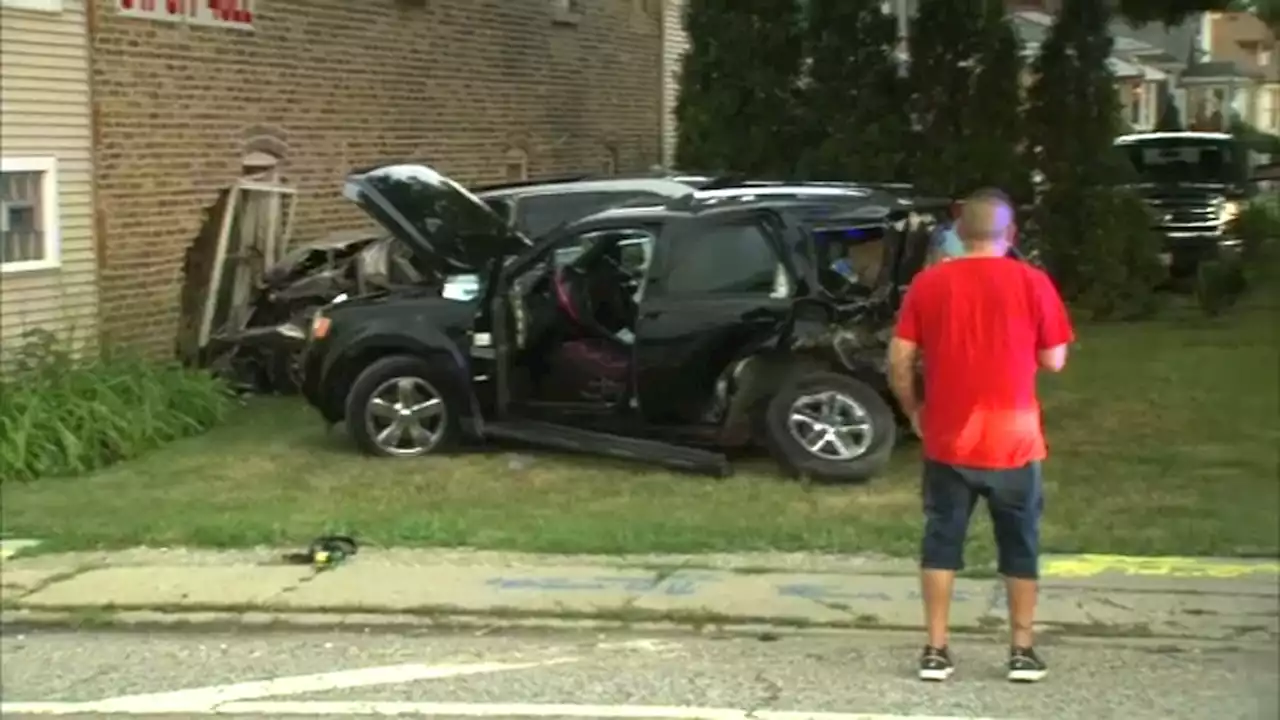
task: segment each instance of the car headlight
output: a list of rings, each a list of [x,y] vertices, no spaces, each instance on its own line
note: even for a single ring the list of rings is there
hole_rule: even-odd
[[[1239,216],[1241,208],[1240,203],[1235,201],[1226,201],[1221,205],[1220,216],[1220,221],[1225,224],[1230,222]]]

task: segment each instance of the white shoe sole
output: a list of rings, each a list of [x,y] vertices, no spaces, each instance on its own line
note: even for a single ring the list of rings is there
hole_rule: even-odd
[[[919,677],[921,680],[937,682],[946,680],[950,678],[954,672],[954,667],[942,669],[923,669],[919,670]]]
[[[1045,678],[1048,673],[1047,669],[1020,669],[1018,670],[1012,670],[1008,671],[1007,677],[1009,681],[1014,682],[1030,683],[1037,682]]]

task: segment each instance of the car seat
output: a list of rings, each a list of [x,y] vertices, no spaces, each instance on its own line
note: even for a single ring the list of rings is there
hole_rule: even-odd
[[[592,400],[614,395],[613,390],[601,393],[601,388],[625,389],[629,381],[631,360],[631,348],[615,335],[598,324],[586,290],[561,268],[556,271],[553,284],[557,304],[570,323],[569,338],[551,347],[548,359],[550,373],[548,379],[557,386],[579,388],[580,399]]]

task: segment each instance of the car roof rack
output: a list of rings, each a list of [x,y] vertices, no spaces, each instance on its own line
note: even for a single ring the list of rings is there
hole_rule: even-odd
[[[474,186],[468,188],[472,193],[491,192],[505,190],[511,190],[529,187],[570,183],[594,179],[591,175],[576,175],[551,178],[532,179]]]

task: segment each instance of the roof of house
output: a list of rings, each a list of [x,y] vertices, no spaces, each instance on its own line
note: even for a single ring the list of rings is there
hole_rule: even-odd
[[[1191,64],[1179,75],[1182,81],[1191,80],[1246,79],[1254,79],[1257,75],[1240,67],[1234,62],[1227,60],[1218,60]]]

